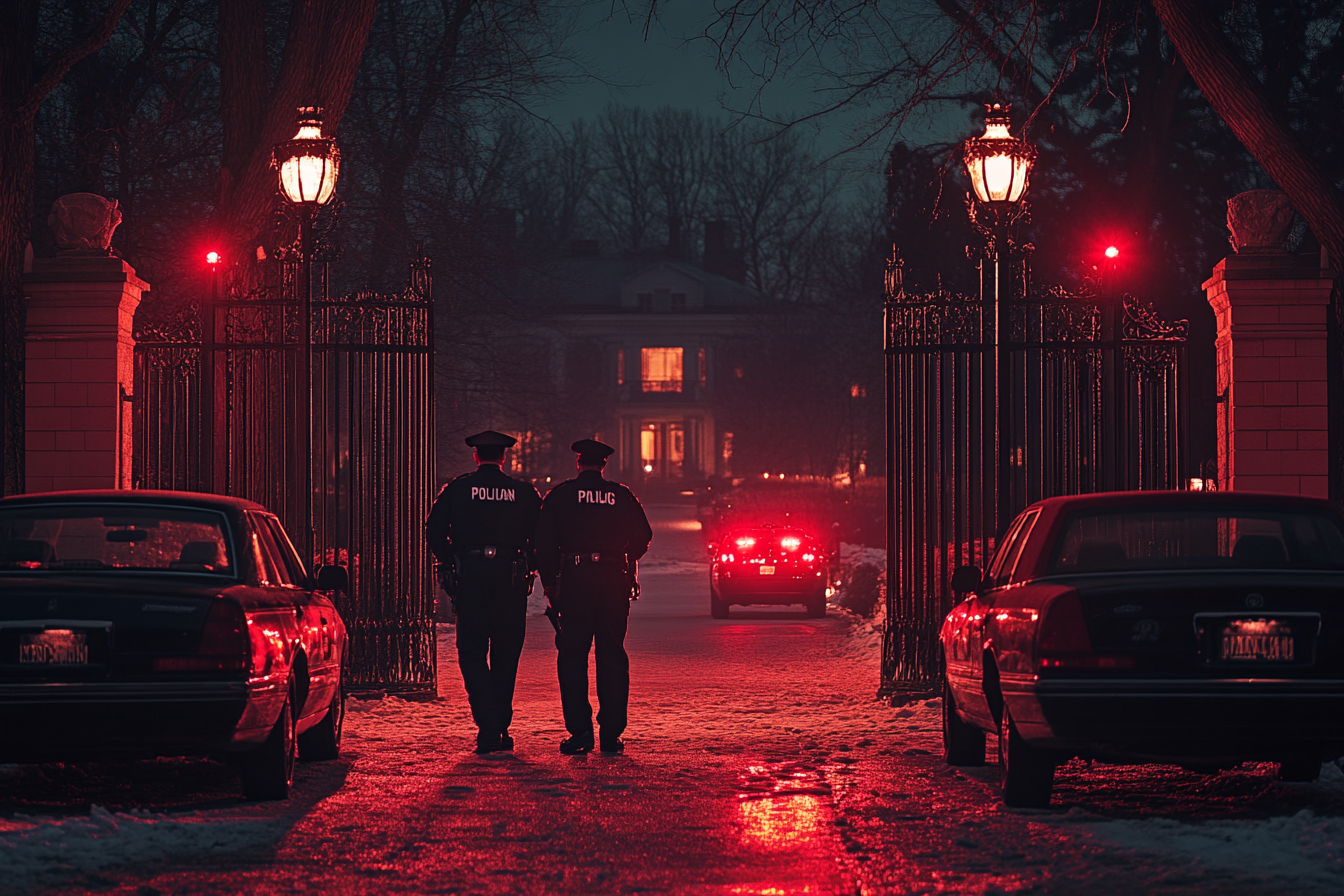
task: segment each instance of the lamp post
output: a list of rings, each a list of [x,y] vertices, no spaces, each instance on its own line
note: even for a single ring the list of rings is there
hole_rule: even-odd
[[[298,107],[298,131],[293,139],[275,145],[271,162],[278,173],[280,190],[298,214],[300,233],[300,347],[297,422],[301,430],[295,462],[295,480],[302,492],[298,507],[300,550],[306,564],[313,563],[314,539],[312,463],[313,456],[312,383],[311,351],[312,339],[311,305],[312,298],[313,223],[318,211],[332,199],[339,172],[340,152],[333,138],[322,136],[322,109],[315,107]]]
[[[995,493],[995,531],[1001,539],[1011,518],[1011,449],[1012,418],[1009,380],[1011,357],[1007,344],[1011,293],[1004,281],[1008,274],[1008,253],[1012,245],[1009,235],[1009,227],[1025,194],[1036,155],[1036,148],[1009,134],[1009,107],[995,103],[986,107],[985,134],[966,140],[963,145],[963,159],[976,197],[971,210],[972,219],[978,226],[977,205],[988,210],[991,221],[986,233],[990,259],[993,265],[993,358],[990,390],[994,404],[993,450],[996,460]]]

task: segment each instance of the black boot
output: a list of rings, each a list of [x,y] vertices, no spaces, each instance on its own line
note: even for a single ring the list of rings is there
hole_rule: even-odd
[[[592,731],[582,735],[572,735],[560,743],[559,749],[562,754],[573,755],[588,753],[594,748],[594,737]]]
[[[477,735],[475,752],[478,754],[485,754],[497,751],[501,748],[501,735],[497,732],[480,729]]]
[[[624,742],[618,737],[607,737],[603,736],[600,740],[600,751],[605,754],[619,754],[624,752]]]
[[[514,741],[510,734],[506,730],[500,734],[499,739],[500,742],[499,749],[503,751],[512,751],[514,747]]]

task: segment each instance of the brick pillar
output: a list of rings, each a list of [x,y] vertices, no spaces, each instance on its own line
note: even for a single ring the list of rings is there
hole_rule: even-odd
[[[1216,353],[1218,400],[1218,485],[1221,490],[1269,491],[1328,497],[1328,426],[1326,356],[1327,313],[1335,272],[1324,268],[1318,255],[1279,254],[1238,254],[1220,261],[1203,287],[1217,321]]]
[[[132,318],[148,285],[136,277],[133,269],[116,256],[72,256],[33,260],[33,271],[24,277],[27,306],[26,355],[26,490],[30,492],[92,488],[129,488],[131,472],[131,406],[127,400],[133,392],[133,361]]]

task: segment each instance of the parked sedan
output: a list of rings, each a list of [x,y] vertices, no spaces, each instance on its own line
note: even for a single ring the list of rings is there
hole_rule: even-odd
[[[0,713],[0,763],[231,753],[239,762],[244,793],[255,800],[287,797],[296,759],[334,759],[339,752],[345,708],[341,669],[347,633],[329,592],[347,589],[345,569],[324,566],[313,579],[275,516],[257,503],[213,495],[160,491],[82,491],[18,496],[0,500]]]
[[[1073,756],[1126,763],[1172,763],[1203,771],[1231,767],[1246,761],[1277,761],[1283,780],[1314,780],[1323,761],[1344,754],[1344,518],[1326,501],[1291,496],[1192,492],[1128,492],[1049,499],[1030,506],[1011,524],[986,573],[967,566],[955,572],[953,589],[972,593],[945,618],[940,635],[946,673],[943,704],[945,757],[953,765],[983,765],[986,732],[996,732],[1005,804],[1017,806],[1048,805],[1055,766]]]
[[[732,604],[805,604],[809,617],[820,618],[826,614],[827,556],[816,539],[802,530],[790,527],[756,526],[733,528],[711,549],[710,604],[712,618],[726,618]]]

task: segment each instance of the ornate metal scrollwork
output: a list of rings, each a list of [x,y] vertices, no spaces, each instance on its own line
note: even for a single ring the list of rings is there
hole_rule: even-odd
[[[902,293],[902,301],[887,303],[888,348],[977,345],[982,342],[982,304],[975,299],[940,289],[934,293],[915,295]]]
[[[168,312],[152,316],[137,314],[133,329],[133,339],[138,343],[155,343],[199,344],[203,338],[199,311],[196,302],[189,301],[182,306]]]
[[[1144,379],[1156,379],[1176,370],[1179,358],[1179,350],[1188,341],[1188,320],[1166,321],[1158,316],[1150,303],[1143,303],[1126,293],[1123,297],[1121,329],[1123,359]]]

